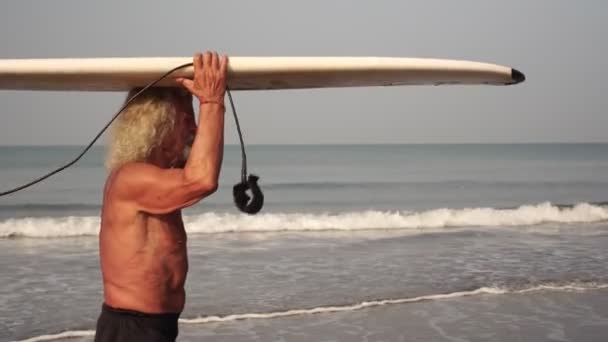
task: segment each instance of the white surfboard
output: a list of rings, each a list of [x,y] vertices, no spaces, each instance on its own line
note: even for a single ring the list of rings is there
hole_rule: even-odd
[[[233,90],[321,88],[335,87],[418,85],[475,84],[506,85],[520,83],[526,79],[522,73],[509,67],[479,62],[420,58],[358,57],[230,57],[228,86]],[[192,61],[191,57],[147,57],[143,58],[80,58],[58,59],[0,59],[0,89],[25,90],[70,90],[93,91],[120,91],[143,86],[154,80],[172,68]],[[161,82],[159,86],[175,85],[173,79],[178,76],[185,77],[192,77],[193,67],[187,67],[176,72]]]

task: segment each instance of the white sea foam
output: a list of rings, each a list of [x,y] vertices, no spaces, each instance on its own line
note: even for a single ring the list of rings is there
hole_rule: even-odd
[[[599,290],[608,289],[608,284],[590,282],[586,283],[554,284],[546,284],[517,289],[513,289],[498,287],[482,287],[474,290],[453,292],[444,294],[434,294],[408,298],[388,299],[361,302],[356,304],[333,306],[329,306],[262,313],[250,313],[234,314],[223,316],[208,316],[192,318],[182,318],[178,320],[182,324],[202,324],[228,322],[249,319],[267,319],[316,314],[342,312],[354,311],[369,308],[398,304],[402,304],[467,297],[479,295],[499,295],[511,293],[516,294],[523,294],[532,292],[547,291],[572,292],[582,292],[592,290]],[[89,330],[82,331],[66,331],[61,333],[44,335],[19,341],[20,342],[38,342],[69,338],[85,337],[94,335],[95,331]]]
[[[66,331],[61,333],[55,334],[43,335],[35,337],[30,338],[25,340],[21,340],[18,342],[36,342],[49,341],[61,339],[74,338],[92,336],[95,334],[95,330],[83,330],[81,331]]]
[[[608,289],[608,284],[586,283],[571,283],[573,284],[557,285],[547,284],[514,290],[506,288],[496,287],[482,287],[474,290],[466,291],[461,291],[443,294],[436,294],[407,298],[367,301],[350,305],[317,307],[308,309],[296,309],[283,311],[264,313],[253,313],[235,314],[223,316],[208,316],[188,319],[186,318],[180,319],[180,323],[189,324],[200,324],[233,321],[247,319],[265,319],[278,318],[292,316],[351,311],[374,307],[397,304],[415,303],[425,301],[441,300],[481,295],[498,295],[510,293],[521,294],[532,292],[547,291],[576,292],[580,292],[592,290]]]
[[[311,231],[334,230],[348,231],[357,230],[370,230],[409,229],[418,232],[425,229],[438,229],[456,227],[530,226],[546,223],[592,223],[608,220],[608,207],[583,203],[568,207],[561,207],[546,203],[527,205],[512,209],[480,208],[450,209],[444,208],[418,212],[402,211],[365,211],[327,214],[270,213],[251,216],[239,214],[217,213],[208,213],[185,217],[187,233],[263,232],[284,231]],[[63,217],[61,218],[26,218],[10,219],[0,222],[0,238],[17,237],[35,237],[40,238],[97,235],[99,230],[99,217]]]
[[[324,313],[330,313],[360,310],[366,308],[395,304],[400,304],[409,303],[432,300],[437,300],[462,297],[483,294],[502,294],[507,291],[497,288],[487,287],[483,287],[475,290],[455,292],[446,294],[437,294],[410,298],[378,300],[374,301],[367,301],[351,305],[318,307],[307,309],[296,309],[284,311],[265,313],[255,313],[235,314],[224,316],[210,316],[187,319],[180,319],[180,323],[191,324],[200,324],[231,321],[247,319],[267,319],[301,315],[306,315]]]

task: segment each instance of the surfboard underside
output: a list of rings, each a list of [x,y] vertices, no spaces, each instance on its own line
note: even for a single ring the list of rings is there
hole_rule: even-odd
[[[301,89],[310,88],[357,87],[388,86],[473,84],[506,85],[520,83],[525,79],[524,75],[515,69],[499,65],[467,61],[415,58],[361,57],[230,57],[228,86],[233,90]],[[20,90],[123,91],[138,87],[143,87],[174,67],[193,61],[190,57],[146,57],[144,58],[90,58],[68,59],[22,59],[0,60],[0,89]],[[159,83],[158,86],[176,86],[174,77],[192,77],[193,70],[191,66],[177,71]]]

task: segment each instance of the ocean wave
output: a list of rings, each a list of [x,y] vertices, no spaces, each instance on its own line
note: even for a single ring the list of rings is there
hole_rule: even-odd
[[[426,301],[433,301],[484,295],[521,294],[544,291],[565,292],[583,292],[587,291],[608,289],[608,284],[589,282],[585,283],[575,282],[576,283],[561,284],[551,283],[512,289],[505,287],[481,287],[477,289],[447,293],[426,295],[415,297],[366,301],[354,304],[330,306],[323,306],[311,308],[295,309],[263,313],[249,313],[233,314],[222,316],[213,315],[190,318],[183,318],[179,319],[179,323],[184,324],[198,324],[221,323],[249,319],[269,319],[317,314],[355,311],[364,309],[389,305],[414,303]],[[69,338],[92,336],[96,333],[92,330],[81,330],[79,331],[67,331],[56,334],[43,335],[19,341],[20,342],[38,342]]]
[[[526,205],[511,209],[481,208],[450,209],[444,208],[417,212],[405,211],[362,211],[333,214],[289,213],[269,213],[252,216],[240,214],[218,213],[213,212],[185,217],[186,231],[191,234],[199,234],[241,232],[321,231],[332,230],[344,231],[367,230],[411,230],[415,233],[420,233],[426,230],[462,227],[507,227],[530,226],[548,223],[594,223],[608,220],[608,207],[586,203],[582,203],[571,206],[555,205],[548,202],[534,205]],[[61,217],[59,218],[15,218],[0,222],[0,238],[23,237],[47,238],[58,237],[93,236],[99,234],[99,217]]]

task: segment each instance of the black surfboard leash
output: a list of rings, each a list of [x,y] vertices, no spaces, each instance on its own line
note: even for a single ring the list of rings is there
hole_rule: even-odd
[[[229,87],[226,87],[226,89],[238,132],[241,149],[242,158],[241,173],[241,182],[237,184],[233,187],[233,195],[235,204],[239,210],[248,214],[256,214],[262,209],[264,201],[264,196],[257,182],[260,178],[254,174],[247,177],[247,160],[244,142],[234,103]],[[6,191],[0,192],[0,197],[15,193],[23,190],[43,181],[56,174],[70,167],[80,160],[90,149],[101,136],[126,108],[140,95],[176,71],[188,67],[193,66],[193,63],[186,63],[173,68],[145,86],[131,97],[125,103],[82,151],[72,160],[57,169],[53,170],[42,176],[27,183]],[[252,194],[250,197],[247,193],[248,189]]]
[[[260,178],[256,175],[250,174],[247,178],[247,158],[241,129],[233,99],[229,87],[227,87],[226,90],[234,117],[240,142],[242,159],[241,172],[241,182],[237,184],[233,187],[233,196],[236,206],[243,212],[250,214],[256,214],[262,209],[264,202],[264,196],[257,182]],[[252,194],[251,197],[247,194],[247,190],[250,190]]]

